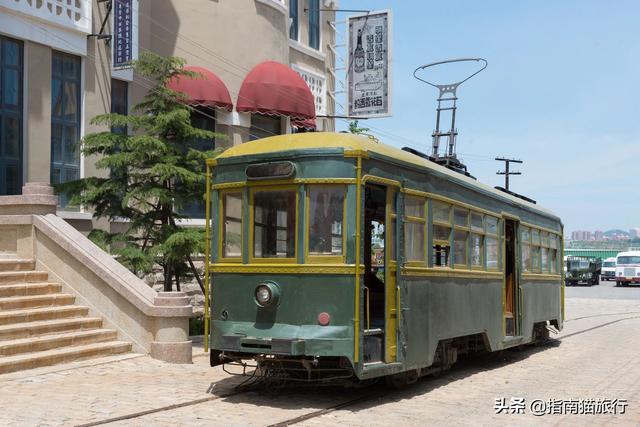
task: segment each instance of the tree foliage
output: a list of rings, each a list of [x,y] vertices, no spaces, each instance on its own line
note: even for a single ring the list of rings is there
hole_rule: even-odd
[[[91,122],[112,130],[89,134],[82,140],[81,149],[85,156],[97,156],[96,168],[108,171],[109,178],[89,177],[61,185],[58,190],[67,192],[71,197],[70,204],[81,204],[92,208],[95,216],[123,222],[127,228],[121,233],[112,233],[95,229],[90,236],[98,245],[109,248],[119,261],[138,274],[150,272],[155,262],[164,269],[165,290],[172,290],[174,278],[178,289],[181,280],[190,274],[197,274],[191,260],[191,254],[204,251],[203,230],[183,227],[179,221],[188,217],[180,213],[187,204],[204,197],[205,159],[217,156],[217,151],[202,151],[192,148],[190,143],[199,139],[209,139],[225,137],[213,132],[196,128],[191,123],[192,110],[185,102],[184,95],[168,88],[167,84],[171,79],[180,77],[199,78],[199,74],[184,70],[184,60],[177,58],[165,58],[152,53],[145,53],[134,63],[135,71],[145,79],[154,82],[144,99],[132,109],[133,115],[107,114],[96,116]]]

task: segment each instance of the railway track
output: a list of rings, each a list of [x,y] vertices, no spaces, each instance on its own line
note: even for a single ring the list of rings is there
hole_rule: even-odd
[[[181,408],[198,405],[217,400],[235,396],[256,390],[249,388],[239,388],[222,394],[209,396],[160,407],[96,421],[76,426],[79,427],[87,427],[105,425],[116,422],[135,419],[156,413],[169,411]],[[388,395],[383,389],[377,389],[372,392],[366,392],[354,398],[349,399],[339,403],[276,423],[268,425],[268,427],[284,427],[293,425],[362,403]],[[640,319],[640,312],[626,312],[622,313],[617,313],[599,314],[588,316],[584,316],[566,320],[565,322],[597,317],[616,316],[636,314],[635,316],[629,316],[602,323],[591,327],[568,334],[557,339],[559,341],[628,320]]]

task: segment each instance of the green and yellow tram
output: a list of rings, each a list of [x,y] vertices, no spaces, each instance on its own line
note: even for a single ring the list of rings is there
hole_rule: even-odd
[[[448,368],[462,354],[474,351],[494,351],[534,342],[547,336],[549,326],[562,329],[564,308],[562,269],[562,223],[558,217],[529,200],[485,185],[420,156],[363,137],[342,133],[309,133],[277,136],[234,146],[207,164],[207,234],[208,244],[206,321],[212,364],[256,362],[261,373],[299,380],[365,379],[386,376],[408,383],[424,374]]]

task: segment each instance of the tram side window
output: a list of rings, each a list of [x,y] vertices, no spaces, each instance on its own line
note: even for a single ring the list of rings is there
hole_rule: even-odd
[[[426,224],[425,209],[425,200],[408,196],[405,199],[405,208],[404,241],[405,253],[407,261],[414,262],[425,263],[425,228]]]
[[[532,269],[533,272],[541,272],[541,260],[540,235],[540,231],[536,229],[531,229],[531,247]]]
[[[242,254],[242,192],[235,192],[233,193],[228,193],[223,196],[223,234],[222,245],[223,251],[222,256],[225,258],[239,258]]]
[[[549,264],[551,273],[557,273],[557,254],[558,240],[556,235],[550,235],[549,246]]]
[[[469,210],[454,208],[454,228],[455,226],[454,235],[454,265],[467,266],[467,252],[469,231]]]
[[[345,190],[345,186],[309,186],[309,255],[315,256],[338,255],[343,255],[343,230],[344,212]]]
[[[433,265],[437,267],[446,267],[450,266],[451,234],[452,230],[451,223],[451,206],[447,204],[435,201],[432,203],[433,221],[433,228],[432,232],[433,246]]]
[[[549,270],[549,236],[547,232],[541,232],[541,271],[546,274]]]
[[[531,234],[529,228],[522,226],[521,229],[521,249],[522,269],[526,272],[531,271],[531,251],[530,238]]]
[[[253,198],[254,220],[254,243],[253,254],[255,258],[293,258],[295,254],[296,205],[296,190],[262,190],[255,193]]]
[[[485,239],[487,263],[487,269],[492,270],[499,270],[500,266],[499,261],[499,257],[500,253],[499,248],[498,225],[498,219],[490,216],[485,216],[486,230],[486,235]]]
[[[483,215],[473,212],[471,214],[471,250],[470,254],[471,262],[471,266],[476,268],[483,267],[484,249],[484,226]]]

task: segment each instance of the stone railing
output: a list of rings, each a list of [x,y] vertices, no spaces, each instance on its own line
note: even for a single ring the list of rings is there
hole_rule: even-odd
[[[179,292],[156,292],[64,220],[55,215],[57,198],[48,184],[28,183],[23,188],[23,196],[0,196],[0,255],[4,257],[35,260],[37,270],[47,271],[53,280],[60,283],[65,291],[75,294],[80,303],[89,307],[92,313],[103,318],[106,325],[117,330],[121,339],[132,342],[134,351],[149,353],[153,358],[176,363],[190,363],[192,351],[188,333],[188,323],[193,311],[186,294]]]
[[[92,6],[91,0],[0,0],[0,8],[5,8],[69,30],[77,31],[89,34],[91,32]]]

